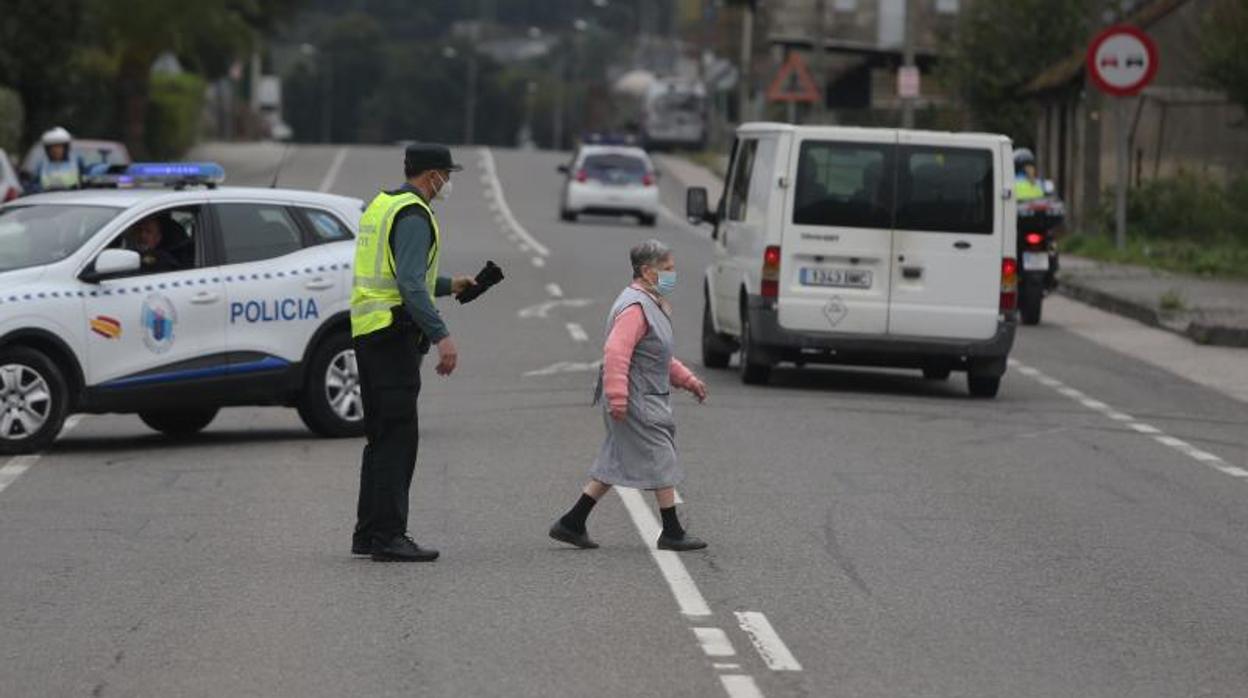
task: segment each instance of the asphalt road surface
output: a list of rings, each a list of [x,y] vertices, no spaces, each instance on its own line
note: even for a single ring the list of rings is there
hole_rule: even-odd
[[[665,214],[654,230],[610,219],[557,220],[559,153],[457,149],[467,168],[441,212],[447,272],[474,273],[489,258],[505,267],[507,282],[468,307],[441,306],[462,353],[459,371],[449,380],[424,372],[421,454],[412,495],[412,534],[444,552],[434,565],[377,564],[348,555],[362,441],[315,439],[288,409],[230,408],[193,441],[168,441],[131,416],[87,416],[0,493],[0,696],[1248,696],[1248,409],[1245,403],[1089,340],[1054,321],[1022,332],[998,400],[971,400],[962,381],[926,382],[915,372],[780,369],[769,388],[745,387],[732,372],[703,370],[698,359],[702,271],[711,257],[707,233]],[[652,552],[653,501],[628,491],[608,496],[589,520],[600,551],[575,551],[545,538],[548,524],[574,501],[603,435],[599,412],[589,402],[605,313],[629,276],[627,249],[653,235],[672,244],[681,279],[674,305],[680,355],[708,381],[710,402],[676,401],[687,481],[681,488],[686,526],[711,544],[707,551],[679,556]],[[365,197],[401,181],[399,147],[296,147],[278,181],[282,185]],[[198,154],[224,163],[234,184],[269,184],[281,150],[272,146],[219,146]],[[683,194],[665,177],[665,198],[674,210]]]

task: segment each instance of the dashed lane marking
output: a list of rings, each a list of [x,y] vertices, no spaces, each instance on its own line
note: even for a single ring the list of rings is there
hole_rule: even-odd
[[[542,257],[550,257],[550,251],[524,228],[516,218],[510,208],[503,194],[501,183],[497,175],[496,162],[489,148],[481,148],[480,153],[482,166],[485,174],[483,178],[488,180],[487,185],[493,194],[493,199],[497,204],[500,214],[511,229],[538,255]]]
[[[11,457],[0,469],[0,494],[11,485],[23,474],[33,466],[41,458],[41,454],[31,454]],[[73,430],[82,419],[83,415],[73,415],[66,419],[61,431],[61,436]]]
[[[717,627],[693,627],[692,629],[704,653],[709,657],[731,657],[736,655],[736,651],[733,647],[725,631]]]
[[[545,267],[546,262],[544,258],[540,257],[534,257],[530,260],[534,267],[541,268]]]
[[[559,299],[564,297],[563,289],[556,283],[550,283],[546,285],[547,294],[554,298]]]
[[[721,684],[730,698],[762,698],[763,695],[757,686],[753,677],[748,675],[731,674],[720,675]]]
[[[802,666],[792,654],[764,614],[759,612],[735,612],[741,629],[748,635],[765,664],[773,671],[802,671]]]
[[[566,329],[573,340],[577,342],[587,342],[589,338],[587,333],[581,325],[577,323],[566,323]]]
[[[323,192],[328,192],[334,185],[347,155],[348,147],[340,147],[337,151],[331,164],[320,184],[318,191]]]
[[[1023,375],[1027,376],[1090,409],[1118,422],[1124,423],[1126,427],[1140,434],[1150,436],[1156,441],[1222,473],[1237,478],[1248,478],[1248,471],[1228,464],[1222,457],[1199,448],[1184,440],[1167,434],[1154,425],[1139,421],[1131,415],[1116,409],[1103,401],[1090,397],[1081,391],[1077,390],[1033,367],[1028,366],[1015,359],[1010,359],[1009,363]]]

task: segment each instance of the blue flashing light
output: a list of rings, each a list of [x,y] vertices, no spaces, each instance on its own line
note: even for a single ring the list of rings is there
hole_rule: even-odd
[[[178,188],[197,185],[213,187],[225,181],[225,171],[219,164],[208,162],[176,162],[174,163],[136,163],[129,165],[110,165],[102,163],[90,167],[85,174],[84,181],[85,186],[126,188],[141,186],[158,186]]]

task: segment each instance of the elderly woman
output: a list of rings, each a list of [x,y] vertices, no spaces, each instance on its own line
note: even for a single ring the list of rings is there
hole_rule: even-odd
[[[656,544],[659,549],[685,551],[705,548],[706,543],[684,531],[677,517],[674,486],[683,479],[675,446],[675,427],[670,396],[672,385],[689,391],[701,402],[706,399],[706,386],[675,357],[670,303],[665,299],[675,290],[676,276],[672,251],[655,239],[634,247],[630,252],[634,281],[619,296],[610,312],[603,364],[594,403],[602,402],[607,435],[578,502],[550,528],[551,538],[585,549],[599,546],[587,536],[586,520],[593,507],[614,485],[655,491],[664,526]]]

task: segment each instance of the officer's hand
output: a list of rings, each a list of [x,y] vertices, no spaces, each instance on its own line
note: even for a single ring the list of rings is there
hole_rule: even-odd
[[[455,276],[452,281],[452,295],[458,295],[471,288],[477,285],[477,283],[473,277],[465,276]]]
[[[457,348],[453,340],[448,336],[439,341],[436,346],[439,354],[439,362],[436,368],[437,375],[448,376],[452,374],[456,367],[458,358]]]

